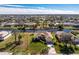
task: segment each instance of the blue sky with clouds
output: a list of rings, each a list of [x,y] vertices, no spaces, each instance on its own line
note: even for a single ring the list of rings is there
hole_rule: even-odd
[[[0,14],[79,14],[79,4],[3,4],[1,5],[0,6]]]

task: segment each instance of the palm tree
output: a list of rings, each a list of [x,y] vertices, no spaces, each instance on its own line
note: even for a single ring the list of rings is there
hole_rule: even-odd
[[[18,44],[20,44],[22,36],[19,34],[18,37]]]
[[[15,30],[13,28],[13,34],[15,38],[15,44],[17,40],[17,35]]]

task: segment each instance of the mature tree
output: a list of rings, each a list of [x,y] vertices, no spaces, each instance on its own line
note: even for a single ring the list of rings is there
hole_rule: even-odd
[[[60,24],[59,23],[58,28],[61,32],[63,30],[63,26],[64,25]]]
[[[60,48],[60,52],[64,54],[70,54],[74,53],[74,51],[73,47],[69,46],[67,46],[66,44]]]

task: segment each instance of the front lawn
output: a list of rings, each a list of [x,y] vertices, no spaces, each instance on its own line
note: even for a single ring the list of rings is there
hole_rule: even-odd
[[[34,55],[35,54],[41,54],[43,50],[43,49],[47,49],[48,47],[44,44],[40,42],[35,42],[37,43],[33,42],[32,42],[29,47],[28,49],[30,53]]]

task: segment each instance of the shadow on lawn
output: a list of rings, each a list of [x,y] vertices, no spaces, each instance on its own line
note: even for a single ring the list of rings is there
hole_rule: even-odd
[[[5,40],[0,40],[0,42],[3,42]]]
[[[61,46],[60,52],[61,50],[61,53],[69,55],[69,54],[73,54],[75,52],[73,48],[71,47],[67,47],[66,45],[62,47]]]
[[[10,50],[14,49],[14,48],[22,43],[23,42],[17,43],[19,42],[10,42],[6,44],[6,47],[2,48],[0,48],[1,53],[2,52],[10,48]]]

